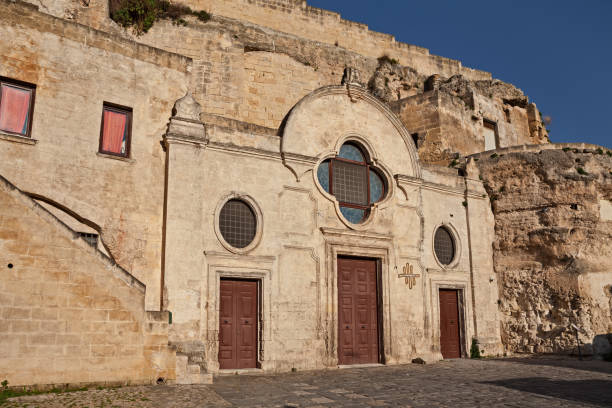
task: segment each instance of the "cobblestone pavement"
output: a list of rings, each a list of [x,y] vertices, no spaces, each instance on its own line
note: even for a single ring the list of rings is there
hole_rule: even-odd
[[[612,363],[597,361],[582,361],[566,358],[532,358],[496,360],[461,360],[443,361],[436,364],[357,368],[311,372],[301,372],[278,375],[238,375],[217,377],[212,386],[148,386],[86,391],[54,395],[45,400],[21,400],[7,403],[6,407],[139,407],[308,407],[312,408],[333,407],[583,407],[612,407]]]

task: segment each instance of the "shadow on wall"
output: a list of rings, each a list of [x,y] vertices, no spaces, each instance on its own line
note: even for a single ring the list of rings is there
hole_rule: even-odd
[[[484,384],[488,384],[555,398],[606,407],[612,406],[612,381],[602,380],[556,380],[537,377],[531,378],[520,378],[482,382]],[[554,406],[551,400],[549,406]]]
[[[594,337],[592,345],[593,353],[596,356],[601,356],[605,359],[612,359],[612,332],[607,334],[601,334]]]

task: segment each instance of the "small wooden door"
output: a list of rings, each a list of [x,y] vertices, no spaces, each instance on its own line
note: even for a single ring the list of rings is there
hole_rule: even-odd
[[[458,298],[458,291],[454,290],[440,289],[439,293],[440,309],[440,333],[441,351],[443,358],[461,358],[459,317]]]
[[[338,356],[339,364],[345,365],[354,364],[379,363],[378,306],[376,261],[372,260],[345,258],[338,258]]]
[[[257,352],[257,282],[242,280],[220,280],[220,304],[219,353],[219,359],[220,369],[231,369],[256,368]]]

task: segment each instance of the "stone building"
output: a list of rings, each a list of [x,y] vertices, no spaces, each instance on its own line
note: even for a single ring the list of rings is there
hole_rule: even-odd
[[[354,364],[403,364],[419,358],[432,362],[444,358],[467,357],[474,338],[486,356],[518,351],[570,351],[568,323],[581,323],[585,343],[610,332],[611,265],[580,269],[582,254],[573,254],[574,292],[565,287],[564,302],[585,312],[552,316],[548,303],[558,293],[548,287],[549,297],[530,304],[516,285],[513,258],[530,245],[504,252],[505,233],[516,227],[499,208],[499,182],[520,198],[520,175],[501,175],[495,157],[521,150],[590,155],[581,175],[568,160],[554,191],[571,179],[591,193],[584,224],[565,228],[586,235],[600,246],[589,251],[590,260],[610,253],[612,153],[590,146],[551,145],[537,107],[517,88],[420,47],[408,45],[300,1],[193,0],[182,3],[213,15],[206,21],[187,13],[179,22],[161,19],[139,36],[110,19],[108,0],[0,1],[0,86],[0,377],[13,385],[98,383],[207,382],[219,371],[249,369],[271,372],[330,368]],[[557,239],[536,241],[532,246],[553,244],[562,249],[544,259],[532,259],[531,271],[560,286],[549,274],[567,273],[557,220],[570,218],[555,212],[545,223]],[[534,175],[551,163],[525,159],[534,166]],[[554,193],[541,208],[558,205]],[[537,293],[542,279],[527,283]]]

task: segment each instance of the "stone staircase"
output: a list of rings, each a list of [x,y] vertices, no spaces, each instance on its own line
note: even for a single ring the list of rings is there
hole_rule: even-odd
[[[212,384],[213,380],[213,376],[209,373],[205,373],[205,361],[204,363],[205,348],[204,344],[200,342],[182,342],[171,344],[176,350],[176,384]]]

